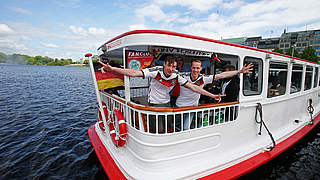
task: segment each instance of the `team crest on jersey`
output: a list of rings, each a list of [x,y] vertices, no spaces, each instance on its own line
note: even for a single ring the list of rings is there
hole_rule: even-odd
[[[202,77],[195,82],[194,83],[195,85],[200,86],[204,84],[203,77]]]
[[[159,71],[155,78],[155,80],[156,80],[162,84],[168,87],[171,87],[176,85],[178,81],[178,77],[168,80],[163,79],[160,74],[160,73]]]
[[[171,83],[174,87],[176,83],[176,80],[174,78]]]

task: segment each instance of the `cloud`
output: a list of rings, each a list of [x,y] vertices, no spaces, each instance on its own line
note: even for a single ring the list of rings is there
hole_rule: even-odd
[[[14,31],[6,24],[0,24],[0,35],[3,34],[12,34]]]
[[[55,44],[47,43],[40,43],[41,45],[49,48],[58,48],[59,46]]]
[[[9,54],[15,53],[19,53],[33,56],[38,55],[44,55],[44,50],[49,50],[42,47],[48,47],[54,49],[51,51],[55,56],[60,55],[59,50],[59,46],[55,44],[49,43],[41,43],[41,41],[47,38],[53,38],[59,40],[64,35],[54,32],[50,32],[46,26],[41,27],[41,26],[36,27],[31,24],[23,22],[9,22],[6,24],[0,24],[0,31],[5,31],[2,29],[6,29],[6,34],[0,34],[0,48],[2,52]],[[11,29],[8,31],[8,27]]]
[[[154,4],[162,6],[177,6],[186,7],[192,10],[199,11],[207,11],[215,7],[223,1],[221,0],[196,0],[198,1],[190,0],[165,0],[157,1],[159,0],[154,0],[153,3]]]
[[[293,1],[285,0],[280,1],[276,0],[260,1],[252,3],[247,3],[240,1],[231,1],[231,2],[222,4],[222,7],[233,10],[225,14],[223,12],[228,10],[221,9],[219,13],[212,13],[205,17],[179,28],[182,31],[195,34],[202,36],[207,36],[212,38],[219,39],[223,36],[225,38],[247,36],[271,36],[270,32],[273,31],[275,35],[280,36],[284,27],[288,26],[293,27],[305,27],[306,24],[310,24],[310,27],[319,27],[320,14],[316,7],[320,7],[320,1],[312,0],[302,2],[297,0]],[[242,4],[238,10],[233,9],[236,4]]]
[[[14,40],[7,39],[5,38],[0,38],[0,49],[5,52],[8,53],[17,53],[21,52],[28,51],[28,49],[24,44],[17,42]]]
[[[23,34],[20,38],[20,40],[25,41],[32,41],[32,38],[28,37],[24,35]]]
[[[79,0],[53,0],[53,4],[54,3],[59,6],[66,8],[79,8],[80,6],[79,2],[81,1]]]
[[[87,31],[81,27],[76,27],[72,25],[68,27],[70,28],[68,29],[70,29],[72,33],[77,34],[75,35],[86,36],[87,35]]]
[[[238,12],[235,13],[231,18],[239,22],[258,21],[264,21],[273,25],[277,25],[286,23],[288,25],[294,25],[312,20],[319,19],[320,15],[317,8],[314,7],[320,7],[320,1],[314,0],[304,1],[294,0],[288,1],[290,0],[285,0],[281,1],[275,0],[267,1],[260,1],[253,3],[247,4],[241,7]]]
[[[86,29],[82,27],[78,27],[71,25],[70,24],[69,29],[74,35],[83,36],[89,36],[89,35],[93,36],[98,37],[109,35],[113,33],[113,30],[107,30],[102,28],[90,27]]]
[[[172,13],[170,14],[169,12],[168,14],[164,13],[160,7],[156,5],[152,4],[153,5],[146,6],[140,9],[138,9],[135,11],[138,17],[141,18],[149,17],[150,18],[155,22],[164,22],[168,23],[174,20],[177,16],[176,14]]]
[[[129,28],[130,32],[132,30],[142,30],[146,29],[146,28],[144,24],[136,24],[134,25],[130,25]]]
[[[102,28],[99,28],[91,27],[89,28],[88,29],[88,33],[92,35],[97,36],[106,35],[108,32]]]
[[[250,2],[241,0],[233,0],[229,1],[217,0],[202,0],[198,1],[188,0],[153,0],[144,4],[142,8],[137,8],[135,12],[138,22],[134,24],[142,24],[142,27],[164,28],[177,31],[218,39],[223,38],[247,36],[271,36],[271,34],[279,36],[285,27],[300,27],[306,24],[318,24],[320,16],[316,7],[320,7],[320,1],[316,0],[301,1],[299,0],[266,0]],[[130,25],[128,29],[139,29],[138,26]],[[274,32],[270,34],[271,30]]]
[[[30,11],[22,8],[16,7],[10,7],[9,9],[13,10],[13,11],[23,14],[30,15],[33,13]]]
[[[154,23],[160,24],[160,27],[170,28],[174,28],[175,23],[180,23],[185,24],[197,21],[193,16],[193,12],[196,11],[197,13],[202,12],[206,13],[209,10],[219,5],[223,0],[196,0],[198,1],[190,0],[163,0],[159,1],[155,0],[145,4],[142,8],[137,8],[135,11],[138,20],[138,24],[144,24],[149,21],[147,18],[151,19]]]
[[[233,0],[235,1],[226,2],[225,1],[222,5],[223,8],[228,9],[232,9],[242,7],[244,4],[244,2],[240,0]]]
[[[29,23],[23,22],[10,22],[6,23],[14,30],[14,35],[19,37],[23,36],[33,39],[39,39],[49,37],[54,35],[53,33],[48,31],[49,28],[45,26],[36,26]]]

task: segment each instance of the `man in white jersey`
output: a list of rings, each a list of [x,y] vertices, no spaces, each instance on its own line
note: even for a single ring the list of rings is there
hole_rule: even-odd
[[[163,66],[163,70],[160,68],[147,68],[142,70],[126,69],[119,68],[110,66],[109,64],[105,64],[99,61],[99,63],[103,65],[102,71],[109,71],[114,72],[128,76],[133,77],[138,77],[151,78],[149,89],[148,103],[152,106],[170,107],[170,91],[174,88],[177,83],[181,85],[181,87],[185,87],[191,90],[191,92],[195,92],[215,99],[220,100],[222,95],[215,95],[189,82],[176,73],[175,72],[177,65],[177,61],[175,57],[171,56],[167,56],[164,61]],[[163,129],[164,121],[159,124],[159,130]]]
[[[250,73],[251,69],[253,66],[252,64],[246,65],[240,70],[238,71],[229,71],[214,75],[204,75],[200,74],[200,73],[202,69],[202,65],[200,60],[193,60],[191,66],[191,73],[184,74],[183,77],[185,78],[191,83],[201,88],[202,88],[206,85],[212,83],[214,79],[215,80],[221,79],[228,78],[232,77],[241,73]],[[199,101],[200,97],[200,94],[190,90],[182,86],[180,90],[180,94],[178,98],[177,99],[176,104],[178,107],[189,106],[198,106]],[[184,116],[183,129],[186,130],[190,128],[191,120],[192,120],[195,113],[190,113],[190,120],[189,117],[189,113],[185,113]]]

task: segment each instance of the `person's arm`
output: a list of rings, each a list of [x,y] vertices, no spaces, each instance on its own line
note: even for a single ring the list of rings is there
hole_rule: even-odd
[[[238,70],[225,72],[218,74],[216,74],[214,78],[215,78],[215,80],[221,79],[228,78],[232,77],[241,73],[251,73],[252,69],[252,68],[254,65],[250,63],[251,64],[246,65],[245,64],[241,70]]]
[[[203,95],[208,96],[215,99],[216,100],[218,100],[220,102],[222,96],[226,96],[224,95],[219,95],[221,94],[217,95],[213,94],[205,90],[200,87],[189,82],[188,82],[183,86],[187,88],[188,88],[193,91],[199,93]]]
[[[114,72],[125,75],[131,77],[143,77],[143,72],[138,70],[130,69],[124,69],[110,66],[109,64],[105,64],[99,61],[98,61],[102,66],[103,64],[103,68],[101,68],[102,73],[106,72],[104,71]]]

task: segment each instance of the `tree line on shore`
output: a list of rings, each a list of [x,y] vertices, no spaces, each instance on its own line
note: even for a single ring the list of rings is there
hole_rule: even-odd
[[[314,49],[310,46],[309,46],[305,48],[304,49],[300,54],[295,48],[292,48],[292,47],[286,51],[286,54],[282,49],[278,48],[276,48],[272,51],[274,52],[291,56],[307,60],[314,62],[319,62],[319,58],[316,54],[316,50]]]
[[[72,59],[66,59],[60,58],[62,59],[55,58],[55,59],[45,56],[30,56],[22,54],[14,54],[8,55],[4,53],[0,52],[0,63],[20,64],[37,65],[45,65],[62,66],[72,64],[77,64],[74,62],[72,62]]]

